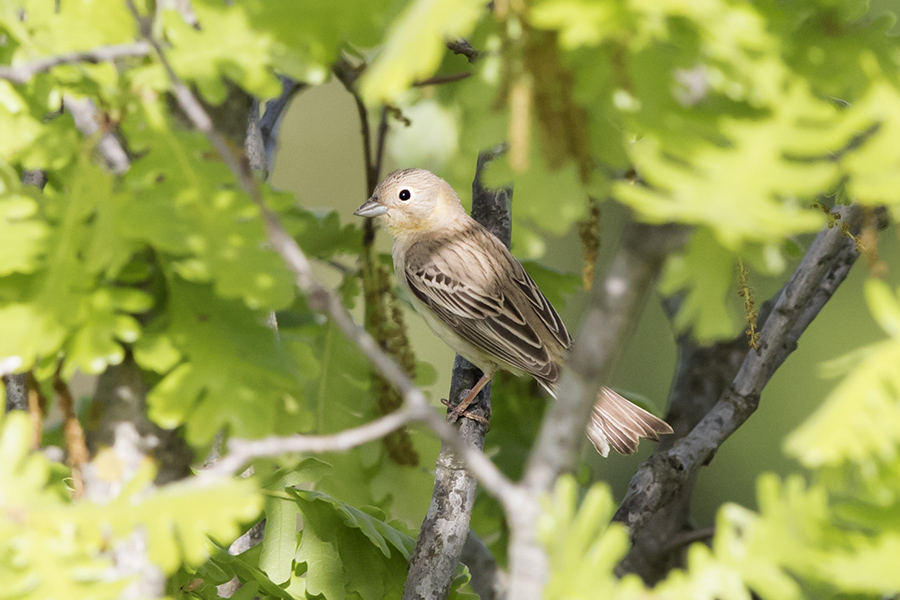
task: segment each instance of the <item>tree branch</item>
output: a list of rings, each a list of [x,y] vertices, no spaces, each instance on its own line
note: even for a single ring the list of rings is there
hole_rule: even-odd
[[[429,509],[420,529],[416,548],[409,560],[410,567],[403,594],[403,600],[443,598],[447,597],[469,530],[469,526],[477,485],[475,479],[453,448],[444,443],[437,460],[433,493]],[[489,190],[482,185],[481,173],[489,161],[503,151],[502,147],[480,154],[473,186],[473,216],[509,246],[511,222],[509,214],[512,188]],[[482,375],[481,371],[458,354],[455,359],[449,399],[451,406],[456,399],[466,395]],[[488,425],[472,419],[462,418],[457,427],[465,443],[482,450]],[[489,383],[478,395],[468,410],[489,421],[491,414],[490,393],[491,387]]]
[[[854,241],[845,236],[840,228],[825,228],[817,236],[792,277],[777,295],[772,311],[762,327],[759,350],[747,353],[733,382],[723,393],[715,405],[688,435],[674,443],[670,449],[657,452],[644,463],[632,479],[629,489],[615,519],[628,525],[634,535],[638,535],[648,522],[714,454],[718,447],[756,410],[762,390],[776,370],[797,346],[797,340],[844,279],[859,253]],[[856,205],[842,210],[843,221],[848,223],[852,230],[858,229],[863,211]]]
[[[150,45],[143,41],[139,41],[134,43],[108,46],[96,48],[88,51],[67,53],[43,58],[15,66],[0,66],[0,79],[5,79],[14,84],[24,84],[30,81],[36,74],[47,71],[59,65],[84,63],[95,64],[114,60],[118,58],[137,57],[147,56],[151,49]]]
[[[322,453],[348,450],[368,442],[380,439],[397,429],[413,421],[422,420],[416,412],[405,407],[361,426],[326,435],[294,435],[281,437],[273,436],[257,440],[232,439],[227,443],[228,454],[203,472],[214,477],[238,473],[251,461],[259,458],[280,456],[286,454],[310,452]]]
[[[577,462],[584,438],[583,429],[602,383],[607,380],[613,365],[638,318],[666,256],[683,243],[687,233],[687,228],[672,225],[656,226],[632,222],[626,224],[621,243],[602,285],[596,288],[590,307],[577,332],[574,348],[567,362],[567,369],[560,382],[558,401],[554,403],[541,428],[536,446],[529,459],[525,479],[528,488],[545,492],[551,490],[558,476],[573,469]]]
[[[464,72],[440,75],[437,75],[427,79],[413,82],[412,87],[423,87],[460,81],[473,75],[473,72],[469,71],[468,72]]]
[[[638,317],[666,256],[683,243],[687,232],[686,228],[672,225],[654,226],[629,221],[625,228],[621,243],[602,285],[595,287],[591,305],[577,332],[573,352],[570,356],[560,384],[558,399],[550,408],[543,422],[536,444],[529,457],[524,478],[526,489],[530,492],[529,501],[511,514],[511,534],[509,554],[511,574],[509,596],[516,599],[539,598],[548,574],[546,554],[536,538],[535,524],[539,515],[538,497],[551,491],[557,477],[575,468],[584,438],[584,429],[601,384],[606,380]]]
[[[469,531],[459,560],[468,567],[472,578],[470,583],[473,589],[478,595],[481,600],[503,600],[506,596],[506,591],[508,584],[508,574],[498,566],[495,557],[480,538],[471,531]]]
[[[277,145],[278,132],[287,108],[295,95],[306,89],[307,84],[295,81],[285,76],[281,76],[282,92],[278,97],[266,102],[263,114],[259,120],[259,128],[262,136],[268,170],[272,171]]]
[[[467,41],[461,38],[457,40],[448,41],[446,45],[454,54],[465,56],[470,64],[474,64],[479,59],[481,52],[476,49]]]
[[[335,75],[354,99],[358,114],[363,141],[364,163],[366,170],[366,178],[367,192],[371,194],[378,182],[380,171],[380,161],[377,165],[373,157],[373,147],[368,116],[368,110],[356,89],[356,82],[363,69],[354,66],[345,57],[341,57],[334,65],[333,70]],[[384,135],[379,136],[382,140]],[[371,222],[367,219],[366,224]]]

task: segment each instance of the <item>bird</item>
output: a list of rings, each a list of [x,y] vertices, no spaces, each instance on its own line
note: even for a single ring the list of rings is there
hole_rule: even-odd
[[[517,375],[530,374],[554,399],[565,361],[574,342],[559,314],[506,246],[466,212],[452,185],[426,169],[413,168],[395,171],[386,176],[375,188],[371,196],[353,214],[373,219],[393,237],[392,257],[397,281],[428,326],[456,352],[481,370],[484,375],[447,417],[456,421],[498,370],[507,370]],[[659,435],[673,433],[672,426],[605,386],[600,390],[585,432],[597,451],[606,458],[610,447],[625,455],[635,452],[642,437],[659,441]]]

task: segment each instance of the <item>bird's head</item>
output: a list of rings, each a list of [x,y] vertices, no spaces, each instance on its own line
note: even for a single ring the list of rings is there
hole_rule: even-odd
[[[406,169],[393,172],[377,185],[370,199],[353,213],[358,216],[376,218],[395,238],[403,236],[434,231],[449,227],[461,216],[466,214],[455,191],[447,182],[425,169]]]

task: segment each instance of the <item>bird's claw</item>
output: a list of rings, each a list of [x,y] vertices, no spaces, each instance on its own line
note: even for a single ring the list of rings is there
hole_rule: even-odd
[[[472,412],[466,410],[467,406],[458,405],[447,413],[447,421],[454,424],[461,416],[483,424],[489,427],[490,423],[487,418]],[[441,398],[441,403],[449,408],[451,407],[449,400]]]

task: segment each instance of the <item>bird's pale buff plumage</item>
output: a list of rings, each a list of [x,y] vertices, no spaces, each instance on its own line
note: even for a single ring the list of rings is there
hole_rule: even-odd
[[[393,259],[398,282],[406,289],[413,304],[435,332],[458,353],[480,368],[489,379],[497,369],[530,374],[554,397],[561,366],[573,341],[558,314],[520,264],[499,240],[466,213],[456,193],[448,183],[426,170],[409,169],[393,172],[377,186],[372,196],[355,214],[376,218],[394,238]],[[634,453],[641,437],[657,439],[659,434],[673,432],[668,424],[604,387],[599,395],[586,431],[596,449],[606,457],[610,445],[621,454]]]

